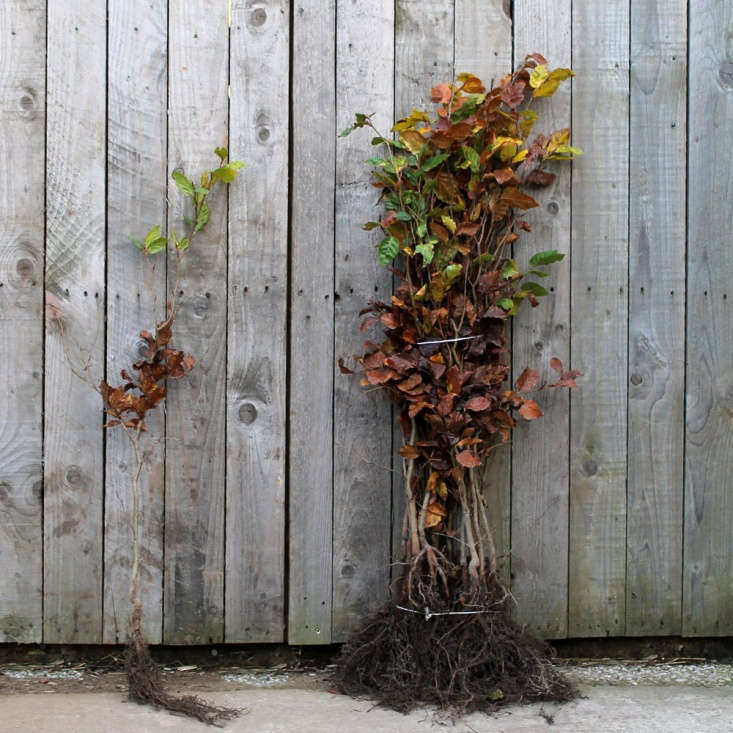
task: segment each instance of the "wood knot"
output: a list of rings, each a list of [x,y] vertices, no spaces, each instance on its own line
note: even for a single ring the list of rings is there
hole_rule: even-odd
[[[255,405],[249,402],[243,402],[240,406],[238,412],[238,416],[241,423],[246,424],[250,424],[254,422],[258,414]]]
[[[261,7],[254,9],[250,16],[250,24],[255,27],[259,27],[263,25],[266,21],[267,17],[267,13],[265,9]]]

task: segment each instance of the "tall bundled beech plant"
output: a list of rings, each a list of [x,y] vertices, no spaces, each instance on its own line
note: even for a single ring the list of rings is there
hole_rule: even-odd
[[[507,594],[497,575],[497,553],[491,529],[492,508],[484,500],[482,467],[497,442],[507,442],[518,419],[535,420],[543,414],[532,393],[548,387],[574,387],[578,374],[553,358],[556,381],[543,385],[536,370],[526,367],[512,388],[508,383],[506,323],[524,306],[535,307],[548,292],[542,283],[548,267],[565,256],[552,249],[533,253],[527,270],[521,271],[512,253],[532,229],[522,214],[538,205],[531,191],[554,182],[553,162],[569,161],[583,152],[570,144],[568,128],[545,134],[535,133],[535,99],[551,96],[574,72],[563,68],[550,70],[543,56],[534,53],[490,90],[472,74],[461,74],[455,82],[436,85],[430,93],[438,114],[416,110],[393,126],[394,138],[378,133],[370,115],[359,114],[343,136],[358,128],[369,128],[385,154],[369,159],[374,186],[380,190],[384,216],[363,226],[383,232],[376,253],[382,264],[393,268],[398,284],[390,302],[370,302],[363,311],[362,331],[381,325],[384,336],[368,342],[361,363],[362,385],[386,390],[398,407],[404,440],[401,450],[406,497],[401,570],[393,600],[371,617],[344,647],[335,677],[344,692],[376,696],[382,703],[404,710],[422,701],[460,709],[488,708],[508,700],[569,699],[574,690],[549,663],[549,648],[508,619]]]

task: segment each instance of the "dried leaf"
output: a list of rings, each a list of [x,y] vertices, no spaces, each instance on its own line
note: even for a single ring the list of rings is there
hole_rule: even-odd
[[[457,454],[456,459],[459,464],[467,468],[474,468],[481,465],[481,461],[479,457],[470,450],[465,450]]]

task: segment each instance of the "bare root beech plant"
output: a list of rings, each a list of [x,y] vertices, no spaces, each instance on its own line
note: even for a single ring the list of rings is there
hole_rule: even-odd
[[[146,466],[146,457],[141,445],[147,432],[146,417],[166,399],[167,380],[183,378],[194,366],[194,357],[172,347],[173,331],[179,303],[177,297],[183,261],[196,237],[206,226],[210,216],[209,197],[218,185],[226,185],[234,181],[243,164],[237,161],[228,162],[228,150],[218,147],[215,152],[219,159],[219,166],[202,174],[198,186],[178,169],[172,175],[178,189],[189,201],[189,211],[184,220],[186,233],[181,237],[171,228],[170,238],[161,235],[161,226],[155,225],[142,240],[133,239],[133,243],[148,258],[172,249],[175,254],[175,283],[166,304],[166,318],[156,325],[154,331],[142,330],[139,335],[147,345],[144,355],[128,369],[121,369],[121,384],[113,385],[104,379],[99,385],[91,384],[100,393],[108,420],[103,427],[123,430],[133,449],[135,461],[131,474],[132,515],[130,519],[132,531],[132,550],[130,584],[131,611],[128,644],[125,661],[129,699],[193,717],[210,724],[235,717],[241,711],[212,705],[194,696],[173,696],[166,691],[158,669],[151,657],[142,629],[144,608],[140,585],[140,529],[143,523],[140,501],[140,478]],[[53,304],[53,318],[58,323],[63,338],[63,316],[58,304]],[[89,383],[85,372],[72,366],[76,374]],[[65,342],[66,359],[73,365]]]
[[[393,126],[394,138],[378,133],[370,115],[359,114],[343,136],[356,128],[369,128],[385,155],[368,159],[386,213],[377,221],[367,222],[363,228],[383,231],[376,252],[381,264],[392,267],[398,283],[390,302],[370,302],[363,311],[362,331],[381,324],[383,338],[368,342],[360,361],[363,386],[385,390],[398,407],[404,440],[401,453],[407,504],[403,522],[402,563],[393,601],[373,615],[344,647],[335,677],[344,692],[374,695],[381,703],[404,710],[422,701],[453,709],[487,709],[507,700],[569,699],[575,692],[549,661],[549,647],[514,624],[507,612],[508,595],[497,575],[497,552],[491,528],[493,507],[485,505],[482,476],[488,454],[509,439],[517,419],[534,420],[543,415],[538,403],[530,394],[546,388],[573,388],[578,374],[555,359],[550,363],[558,378],[543,385],[536,370],[527,367],[510,389],[506,324],[526,304],[535,307],[548,292],[541,282],[548,274],[545,268],[565,256],[552,249],[532,254],[527,271],[521,271],[513,255],[522,234],[531,230],[521,213],[537,206],[531,189],[551,185],[556,176],[548,169],[553,161],[569,161],[583,152],[569,144],[569,128],[536,135],[534,100],[549,96],[574,73],[569,69],[549,69],[543,56],[534,53],[490,90],[471,73],[432,88],[437,116],[416,110]],[[353,371],[341,360],[342,372]]]

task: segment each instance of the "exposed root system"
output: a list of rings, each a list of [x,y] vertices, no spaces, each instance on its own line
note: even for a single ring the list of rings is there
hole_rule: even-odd
[[[191,717],[208,724],[217,726],[220,722],[233,719],[242,713],[240,709],[215,706],[196,696],[173,696],[166,690],[158,667],[152,658],[148,647],[139,631],[132,634],[126,650],[125,666],[128,682],[128,699],[139,704],[147,704],[159,709],[164,709],[172,713]]]
[[[508,617],[505,590],[494,580],[483,593],[480,613],[434,615],[426,619],[425,613],[405,611],[391,601],[371,615],[342,648],[333,675],[334,684],[345,694],[372,698],[385,707],[406,712],[420,705],[436,705],[441,711],[461,714],[476,711],[491,711],[508,702],[567,701],[577,696],[577,691],[551,662],[551,648],[545,642],[524,630]],[[466,606],[454,606],[454,610],[466,610]]]

